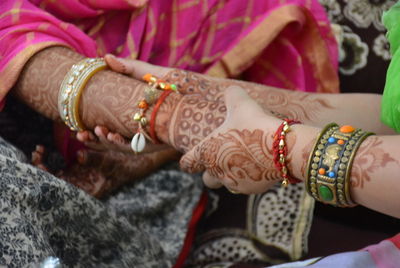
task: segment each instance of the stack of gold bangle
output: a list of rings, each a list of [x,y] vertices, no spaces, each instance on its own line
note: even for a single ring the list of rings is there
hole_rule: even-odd
[[[106,68],[106,64],[102,58],[86,58],[75,64],[72,67],[67,74],[62,82],[59,92],[58,99],[58,109],[61,118],[70,129],[74,131],[80,131],[84,130],[84,126],[79,116],[79,107],[80,97],[86,84],[95,73]]]
[[[318,201],[336,206],[345,207],[351,207],[356,205],[351,198],[350,191],[350,179],[352,163],[358,148],[365,138],[374,133],[364,131],[360,129],[356,129],[348,125],[340,127],[336,123],[331,123],[324,128],[320,134],[312,150],[308,161],[308,165],[306,177],[306,188],[309,194]]]

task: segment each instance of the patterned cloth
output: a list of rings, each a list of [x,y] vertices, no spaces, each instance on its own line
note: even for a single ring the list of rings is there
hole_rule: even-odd
[[[126,188],[107,200],[101,201],[95,199],[69,184],[27,163],[23,153],[0,138],[0,210],[0,266],[13,267],[35,266],[51,256],[59,258],[64,267],[172,267],[181,249],[186,233],[187,225],[194,207],[198,201],[202,188],[200,178],[172,170],[161,171],[137,183],[134,187]]]
[[[88,57],[101,56],[110,52],[118,56],[142,60],[158,65],[174,67],[224,77],[235,77],[240,75],[247,80],[279,87],[307,91],[338,92],[337,63],[337,46],[325,13],[316,0],[254,1],[243,1],[239,0],[225,1],[209,0],[205,1],[179,0],[133,0],[129,1],[117,0],[111,2],[107,0],[91,1],[67,0],[50,1],[44,0],[3,0],[0,5],[0,97],[2,99],[18,78],[18,74],[31,55],[44,48],[56,45],[64,45]]]
[[[331,22],[338,26],[336,30],[339,41],[339,69],[341,92],[359,92],[382,93],[385,83],[386,72],[391,58],[388,41],[385,36],[386,30],[382,22],[382,14],[398,1],[394,0],[382,0],[378,1],[372,0],[318,0],[325,8]]]

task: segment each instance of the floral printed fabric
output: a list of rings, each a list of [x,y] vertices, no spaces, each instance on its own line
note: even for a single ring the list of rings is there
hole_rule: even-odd
[[[34,267],[50,257],[58,257],[64,267],[171,267],[179,253],[185,236],[187,223],[201,193],[201,179],[187,175],[172,169],[161,171],[137,183],[135,187],[125,188],[116,195],[104,201],[99,201],[61,180],[27,163],[24,154],[0,137],[0,266],[13,267]]]
[[[339,50],[339,69],[341,89],[342,92],[365,92],[382,93],[384,87],[387,68],[391,58],[389,48],[389,44],[385,36],[386,30],[382,23],[382,13],[388,9],[398,1],[395,0],[318,0],[325,8],[331,22],[339,26],[340,30],[338,36],[340,45]],[[367,77],[371,79],[364,79]]]

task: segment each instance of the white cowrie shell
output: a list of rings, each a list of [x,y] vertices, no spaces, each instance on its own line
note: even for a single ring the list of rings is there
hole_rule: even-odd
[[[134,152],[139,153],[143,151],[145,147],[146,143],[145,137],[142,133],[138,132],[133,137],[131,141],[131,147]]]

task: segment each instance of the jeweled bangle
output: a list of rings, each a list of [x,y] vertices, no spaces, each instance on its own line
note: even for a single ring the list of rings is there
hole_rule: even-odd
[[[79,117],[79,109],[80,97],[89,79],[96,73],[106,68],[106,64],[102,58],[87,58],[73,65],[62,82],[58,97],[58,109],[61,118],[70,129],[74,131],[80,131],[84,129],[84,126]]]
[[[344,126],[340,127],[333,123],[326,126],[318,137],[309,157],[308,166],[306,177],[306,188],[309,194],[314,197],[318,201],[336,206],[345,207],[351,207],[356,205],[351,198],[350,191],[350,179],[352,163],[358,148],[364,139],[373,133],[364,131],[360,129],[356,129],[351,126]]]

